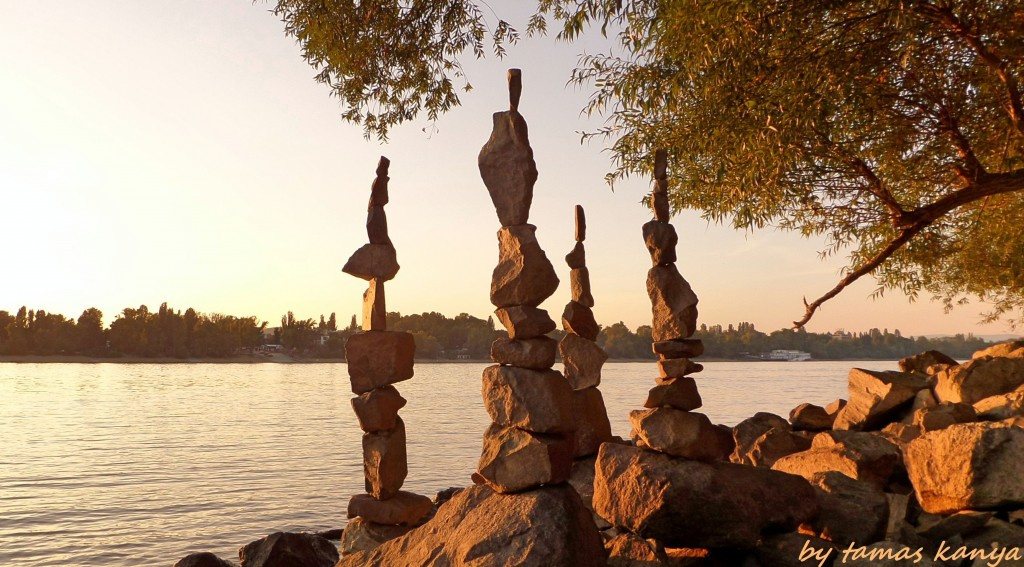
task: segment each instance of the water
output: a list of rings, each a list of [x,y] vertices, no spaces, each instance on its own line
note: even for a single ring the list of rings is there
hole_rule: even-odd
[[[0,364],[0,565],[64,566],[169,565],[192,551],[209,551],[236,560],[238,547],[275,531],[342,528],[347,498],[363,490],[360,433],[347,399],[352,397],[344,364]],[[489,422],[480,397],[480,377],[485,363],[417,364],[415,379],[396,385],[410,402],[400,413],[407,424],[409,475],[404,488],[430,496],[449,486],[466,486],[479,456],[481,435]],[[822,405],[845,395],[848,368],[895,369],[893,362],[710,362],[698,380],[706,414],[715,422],[732,425],[760,410],[784,415],[804,401]],[[655,363],[610,363],[605,366],[601,388],[616,435],[629,436],[628,412],[639,407],[658,372]]]

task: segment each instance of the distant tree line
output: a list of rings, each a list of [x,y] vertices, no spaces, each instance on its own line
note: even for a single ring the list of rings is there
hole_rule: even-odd
[[[294,356],[344,360],[344,348],[349,336],[361,332],[354,314],[346,328],[339,327],[335,314],[317,319],[297,319],[291,310],[281,318],[281,326],[270,329],[256,318],[215,314],[207,315],[190,308],[184,311],[170,309],[165,302],[155,313],[144,306],[123,309],[105,329],[101,310],[89,307],[76,320],[42,310],[19,309],[14,315],[0,309],[0,355],[77,355],[103,357],[223,358],[274,347]],[[816,359],[895,359],[934,349],[956,358],[969,358],[972,353],[991,344],[970,334],[942,338],[904,337],[899,330],[877,329],[859,333],[822,333],[785,329],[765,334],[748,322],[725,327],[702,325],[694,336],[705,343],[705,357],[741,359],[778,349],[807,351]],[[437,360],[488,360],[490,345],[496,339],[507,336],[504,330],[496,327],[493,318],[482,319],[463,313],[451,318],[436,312],[407,315],[387,313],[387,329],[412,333],[417,346],[417,358]],[[622,321],[602,328],[597,340],[612,359],[652,359],[650,325],[631,331]],[[559,329],[549,335],[559,340],[564,333]]]

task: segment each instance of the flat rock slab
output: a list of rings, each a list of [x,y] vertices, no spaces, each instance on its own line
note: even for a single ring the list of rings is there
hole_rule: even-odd
[[[816,474],[831,471],[838,471],[851,478],[868,482],[882,489],[886,488],[892,479],[901,477],[904,471],[902,454],[898,446],[879,433],[843,431],[826,431],[815,436],[810,449],[780,458],[772,465],[772,469],[798,475],[810,479]]]
[[[721,441],[717,429],[704,414],[678,410],[668,407],[660,407],[653,409],[631,411],[629,417],[636,435],[634,439],[638,445],[675,456],[702,461],[711,461],[726,458],[731,447],[727,449]]]
[[[400,267],[397,262],[396,250],[392,244],[370,244],[364,245],[353,254],[342,268],[343,272],[365,280],[378,279],[382,281],[387,281],[394,278]]]
[[[653,341],[658,342],[689,338],[695,332],[698,313],[697,308],[698,299],[687,282],[680,274],[674,265],[652,267],[648,273],[647,290],[652,303],[652,333]]]
[[[498,338],[492,344],[490,350],[490,356],[493,361],[500,364],[526,368],[543,370],[551,368],[555,362],[558,349],[558,340],[543,336],[529,339],[518,339]]]
[[[703,354],[704,350],[704,346],[701,340],[697,339],[675,339],[677,340],[659,341],[652,342],[652,351],[662,359],[689,358],[694,358]]]
[[[879,429],[891,421],[895,413],[910,403],[918,392],[929,387],[927,379],[917,374],[895,371],[874,371],[855,368],[850,370],[848,377],[848,385],[849,401],[838,414],[834,423],[834,429],[857,430],[866,430]]]
[[[410,526],[418,524],[433,508],[433,503],[428,497],[405,491],[399,491],[395,496],[386,500],[377,500],[367,494],[359,494],[352,496],[348,504],[347,513],[348,518],[362,517],[367,520],[378,524]]]
[[[1024,384],[1024,358],[1012,357],[994,357],[986,355],[971,360],[962,365],[951,367],[937,374],[937,382],[934,389],[939,401],[948,402],[960,402],[971,404],[992,396],[1011,392]]]
[[[599,386],[601,378],[601,370],[608,357],[604,350],[593,341],[581,337],[575,334],[567,333],[558,344],[558,349],[564,365],[564,376],[574,390],[578,390]]]
[[[574,457],[579,458],[596,454],[601,444],[612,440],[610,422],[601,392],[595,387],[573,391],[573,413],[577,426],[574,436]]]
[[[494,423],[507,427],[515,427],[537,433],[572,432],[575,428],[572,412],[572,388],[559,372],[552,370],[540,370],[494,365],[486,368],[483,373],[482,394],[485,408]]]
[[[354,554],[343,559],[337,567],[392,567],[400,565],[430,565],[434,567],[482,566],[565,567],[602,567],[608,564],[600,535],[576,492],[569,486],[547,487],[512,495],[500,494],[483,485],[461,491],[439,509],[435,517],[422,526],[401,537],[383,544],[371,552]]]
[[[396,427],[398,411],[408,403],[393,386],[385,386],[370,391],[351,399],[351,404],[356,415],[361,429],[365,432],[375,432],[391,430]]]
[[[400,417],[395,417],[395,427],[391,430],[364,434],[362,438],[363,462],[365,489],[374,499],[383,500],[394,497],[400,490],[408,473],[407,465],[406,436],[404,423]]]
[[[359,334],[352,335],[348,340],[345,347],[347,367],[350,378],[352,390],[355,394],[362,394],[377,388],[412,378],[414,371],[415,342],[411,333],[390,331],[369,331]]]
[[[317,535],[305,533],[277,532],[239,548],[240,567],[333,567],[340,557],[333,543]]]
[[[557,325],[549,316],[547,311],[534,306],[524,305],[516,305],[499,308],[494,312],[509,334],[509,339],[528,339],[542,336],[555,330]]]
[[[707,463],[677,458],[624,445],[605,443],[600,449],[596,465],[594,492],[594,510],[612,524],[626,529],[644,538],[655,538],[667,547],[706,548],[721,547],[754,548],[764,533],[790,531],[814,517],[818,510],[815,493],[810,484],[802,478],[765,469],[725,463]]]
[[[527,223],[532,200],[534,187],[538,174],[529,141],[527,124],[518,112],[505,111],[493,114],[493,126],[491,135],[479,153],[478,164],[481,176],[487,188],[502,226],[509,226]]]
[[[571,473],[573,453],[573,435],[535,434],[512,427],[504,427],[493,423],[483,434],[483,449],[478,464],[477,474],[494,490],[503,493],[518,492],[543,485],[558,484],[566,481]]]
[[[499,247],[499,261],[492,274],[490,297],[491,303],[497,307],[507,307],[519,305],[537,306],[554,293],[560,282],[552,265],[541,248],[535,236],[536,227],[528,224],[520,224],[502,228],[498,233]]]
[[[1024,459],[1024,429],[1001,422],[958,424],[925,434],[911,442],[906,449],[905,459],[908,473],[922,508],[929,513],[944,514],[967,509],[977,510],[1024,507],[1024,474],[1020,471]]]

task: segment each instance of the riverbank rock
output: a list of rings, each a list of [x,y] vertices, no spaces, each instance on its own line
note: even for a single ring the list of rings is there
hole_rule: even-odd
[[[623,527],[644,538],[655,538],[667,547],[755,547],[763,533],[790,531],[814,517],[818,509],[815,492],[807,481],[799,477],[766,469],[725,463],[707,463],[677,458],[624,445],[608,443],[602,445],[597,458],[594,489],[594,510],[613,525]]]
[[[554,269],[535,237],[536,226],[526,224],[504,227],[498,231],[499,249],[499,261],[492,274],[490,297],[491,303],[497,307],[506,307],[522,305],[536,306],[552,295],[558,287],[559,281]]]
[[[564,377],[575,391],[598,386],[601,378],[601,370],[609,355],[594,342],[583,338],[573,333],[567,333],[559,342],[558,347],[564,366]]]
[[[988,397],[975,403],[973,407],[976,413],[980,419],[991,421],[998,421],[1010,418],[1016,416],[1024,416],[1024,387],[1020,387],[1011,393]]]
[[[933,375],[943,369],[960,364],[956,360],[936,350],[929,350],[916,355],[910,356],[899,360],[898,365],[899,369],[904,372],[916,372],[928,376]]]
[[[484,369],[482,393],[485,408],[493,422],[502,426],[515,427],[536,433],[572,432],[575,428],[572,412],[573,400],[571,387],[559,372],[552,370],[539,370],[495,365]]]
[[[949,368],[938,373],[934,390],[937,398],[943,402],[960,402],[972,404],[989,397],[1011,392],[1024,384],[1024,358],[995,357],[988,355],[982,355],[963,364]],[[991,351],[987,352],[1002,352],[1001,350]],[[980,351],[976,355],[987,351]]]
[[[780,428],[772,428],[761,435],[741,457],[739,461],[732,461],[741,464],[747,464],[758,467],[770,467],[777,461],[783,457],[809,449],[811,445],[811,440],[805,437]]]
[[[547,337],[538,337],[530,339],[516,339],[498,338],[492,344],[490,350],[490,356],[493,361],[503,365],[508,365],[525,368],[543,370],[551,368],[555,362],[559,343],[554,339]]]
[[[383,282],[393,279],[401,267],[397,264],[396,250],[392,244],[374,244],[364,244],[351,256],[341,270],[346,273],[367,281],[377,279]]]
[[[235,567],[234,563],[224,560],[212,553],[208,552],[191,553],[175,563],[173,567]]]
[[[538,173],[529,142],[527,124],[518,112],[505,111],[493,114],[493,124],[491,136],[482,148],[478,156],[478,165],[481,176],[490,196],[500,222],[504,226],[519,225],[527,222],[532,201],[534,185],[538,177]]]
[[[351,399],[351,404],[361,429],[365,432],[376,432],[395,429],[398,412],[407,402],[394,387],[389,385],[371,390]]]
[[[340,543],[341,555],[347,555],[362,551],[369,551],[388,541],[406,534],[414,528],[410,526],[400,526],[377,524],[359,516],[349,521],[343,532]]]
[[[889,503],[884,492],[876,486],[866,482],[855,480],[839,472],[830,471],[816,474],[809,479],[818,491],[819,515],[809,525],[814,532],[823,539],[828,540],[840,547],[845,548],[851,544],[865,545],[884,539],[889,515]]]
[[[556,329],[557,325],[548,315],[547,311],[534,306],[526,305],[514,305],[498,308],[495,313],[499,320],[506,329],[510,339],[516,340],[527,339],[543,336]]]
[[[569,486],[545,487],[513,495],[501,495],[482,485],[462,490],[440,508],[432,520],[403,536],[385,543],[370,552],[357,553],[346,557],[338,563],[338,567],[391,567],[403,565],[461,566],[476,565],[485,566],[512,565],[528,567],[603,567],[608,563],[600,535],[576,492]]]
[[[658,567],[668,565],[668,558],[664,551],[655,540],[646,540],[627,532],[615,535],[605,543],[605,548],[608,553],[608,567]]]
[[[913,400],[918,391],[929,387],[928,380],[916,374],[896,371],[875,371],[853,368],[848,375],[848,384],[849,400],[837,416],[833,425],[834,429],[851,430],[866,430],[879,429],[888,423],[894,415]]]
[[[652,303],[652,337],[654,342],[661,342],[689,338],[696,329],[698,299],[687,282],[673,264],[665,266],[654,266],[648,273],[647,290]]]
[[[339,558],[338,550],[331,542],[314,534],[282,532],[276,532],[266,537],[248,544],[239,550],[240,567],[333,567]]]
[[[853,479],[866,481],[883,490],[894,480],[901,478],[904,473],[902,455],[898,446],[879,433],[836,431],[821,432],[812,439],[811,449],[780,458],[772,465],[772,469],[798,475],[808,479],[819,473],[838,471]]]
[[[494,490],[501,493],[512,493],[543,485],[557,484],[567,481],[571,471],[574,441],[572,435],[546,434],[533,433],[512,427],[504,427],[492,423],[483,435],[483,448],[478,464],[477,474]]]
[[[804,403],[794,408],[789,415],[789,420],[794,430],[801,431],[820,431],[832,429],[836,415],[830,415],[823,407],[808,403]]]
[[[347,366],[353,392],[359,396],[371,390],[412,378],[414,371],[415,343],[411,333],[390,331],[368,331],[353,335],[348,339],[345,348]]]
[[[732,433],[734,441],[734,450],[729,458],[731,462],[739,464],[750,464],[747,456],[757,440],[771,429],[777,429],[787,432],[791,431],[791,426],[788,421],[777,415],[766,412],[757,412],[752,416],[742,421],[732,429]]]
[[[912,416],[913,425],[919,427],[922,433],[942,429],[958,423],[967,423],[977,421],[977,414],[972,406],[964,403],[953,403],[945,402],[934,406],[924,407],[914,412]]]
[[[1021,473],[1021,465],[1024,461],[1024,428],[997,422],[955,424],[944,429],[927,433],[910,443],[905,456],[909,476],[922,508],[929,513],[944,514],[967,509],[1024,508],[1024,477]]]
[[[631,411],[629,418],[635,432],[634,439],[638,446],[680,457],[702,461],[712,461],[726,458],[731,448],[724,445],[717,429],[704,414],[678,410],[670,407]]]
[[[347,513],[348,518],[362,517],[367,520],[378,524],[410,526],[415,525],[421,521],[433,508],[433,503],[428,497],[405,491],[400,491],[392,497],[386,500],[377,500],[368,494],[357,494],[351,497],[348,504]]]

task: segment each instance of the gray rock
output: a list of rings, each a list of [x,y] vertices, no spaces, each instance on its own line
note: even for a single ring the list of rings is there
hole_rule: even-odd
[[[524,225],[528,220],[534,187],[538,174],[529,142],[527,124],[518,111],[496,112],[493,116],[493,128],[490,138],[482,148],[478,157],[478,163],[481,176],[487,188],[502,226]]]
[[[904,372],[915,372],[926,375],[935,374],[931,369],[937,366],[954,366],[959,364],[956,360],[936,350],[929,350],[916,355],[900,359],[898,363],[899,369]]]

